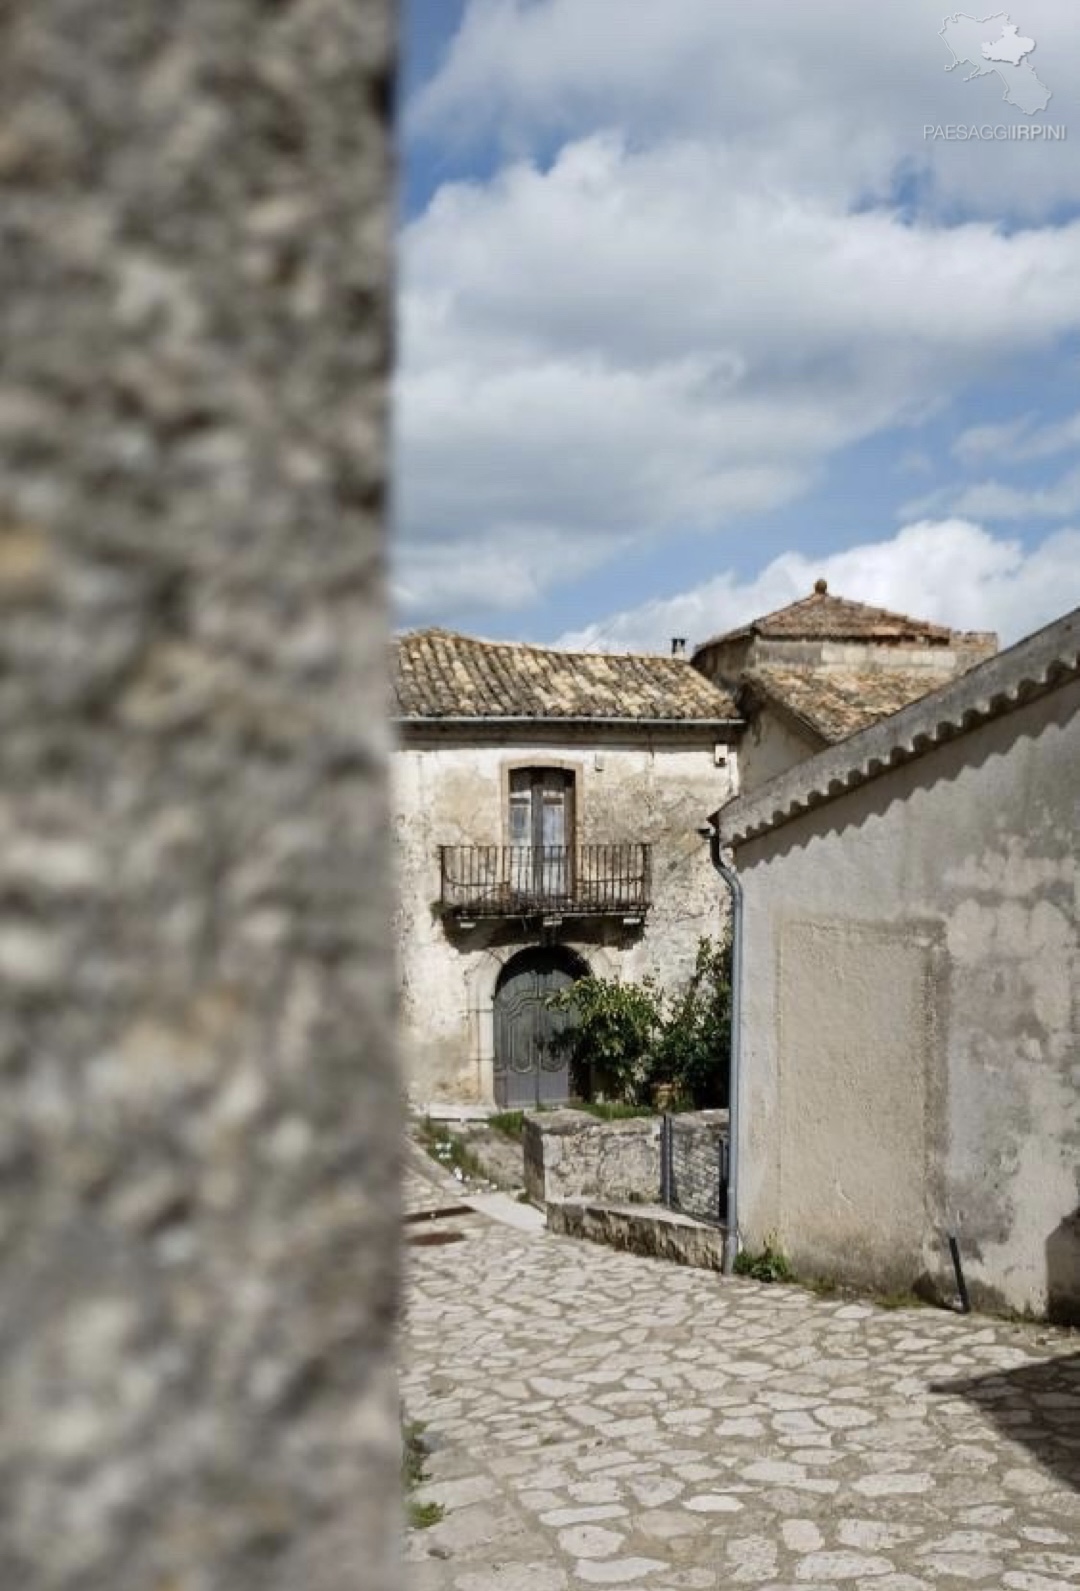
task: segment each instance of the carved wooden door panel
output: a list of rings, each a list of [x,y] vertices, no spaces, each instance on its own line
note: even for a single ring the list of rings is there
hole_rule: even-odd
[[[560,965],[550,951],[538,950],[524,953],[510,964],[497,989],[494,1006],[495,1028],[494,1083],[496,1104],[505,1109],[521,1109],[538,1105],[564,1103],[569,1097],[569,1063],[554,1041],[572,1019],[565,1013],[549,1009],[547,998],[574,982],[573,976]]]

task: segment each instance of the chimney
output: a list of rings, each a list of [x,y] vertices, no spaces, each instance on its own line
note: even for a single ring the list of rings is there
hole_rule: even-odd
[[[686,653],[686,646],[687,642],[685,637],[673,637],[671,640],[671,656],[674,658],[684,658]]]

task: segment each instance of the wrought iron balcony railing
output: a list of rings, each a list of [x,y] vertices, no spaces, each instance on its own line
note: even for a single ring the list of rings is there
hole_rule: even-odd
[[[440,846],[441,878],[441,906],[444,914],[457,917],[488,917],[537,915],[643,916],[651,902],[651,846],[641,843],[583,845],[578,847],[493,846]]]

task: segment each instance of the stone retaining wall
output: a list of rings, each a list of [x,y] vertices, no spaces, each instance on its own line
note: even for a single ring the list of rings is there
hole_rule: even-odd
[[[606,1121],[579,1110],[569,1109],[527,1116],[523,1132],[525,1187],[531,1198],[544,1203],[567,1200],[658,1203],[661,1197],[661,1116]],[[671,1118],[679,1173],[675,1190],[688,1208],[697,1202],[711,1211],[716,1209],[715,1182],[718,1140],[727,1135],[727,1111],[680,1113]]]
[[[591,1205],[572,1201],[551,1204],[548,1209],[548,1231],[599,1243],[628,1252],[702,1269],[720,1271],[723,1265],[724,1235],[719,1228],[705,1226],[655,1206],[635,1208]]]
[[[606,1122],[582,1111],[570,1109],[527,1116],[523,1133],[526,1190],[531,1198],[544,1203],[569,1199],[595,1199],[656,1203],[660,1188],[660,1116]]]

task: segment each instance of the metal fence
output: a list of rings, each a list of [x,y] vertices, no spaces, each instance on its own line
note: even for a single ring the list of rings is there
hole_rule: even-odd
[[[571,915],[643,915],[651,901],[651,846],[642,842],[572,846],[440,846],[441,902],[444,912],[472,917],[516,915],[549,912]]]
[[[723,1226],[727,1219],[729,1146],[727,1130],[715,1124],[703,1124],[699,1118],[664,1115],[661,1129],[661,1202],[667,1207],[702,1222]]]

